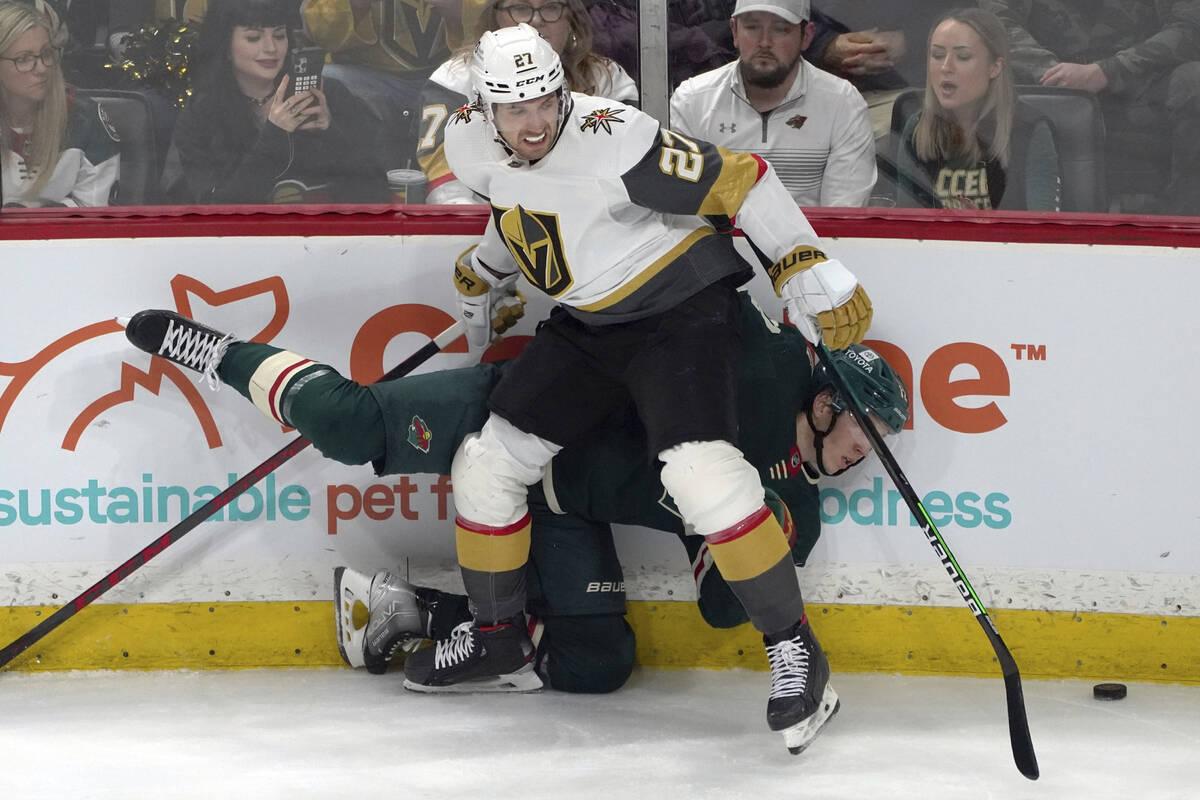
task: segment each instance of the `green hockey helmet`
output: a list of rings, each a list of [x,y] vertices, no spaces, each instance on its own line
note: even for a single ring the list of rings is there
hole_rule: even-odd
[[[902,379],[880,354],[871,348],[861,344],[853,344],[842,350],[830,350],[831,360],[841,376],[865,410],[876,415],[892,433],[900,433],[909,418],[909,390]],[[820,364],[815,372],[813,397],[823,389],[833,384],[825,366]],[[834,409],[839,412],[846,410],[847,405],[835,390],[833,401]]]

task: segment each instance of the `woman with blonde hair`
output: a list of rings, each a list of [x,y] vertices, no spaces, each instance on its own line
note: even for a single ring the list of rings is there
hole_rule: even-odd
[[[481,12],[475,41],[485,32],[527,23],[549,42],[562,60],[567,84],[571,91],[608,98],[631,105],[638,105],[638,89],[631,77],[615,61],[592,51],[593,36],[590,18],[582,0],[488,0]],[[477,203],[484,202],[456,179],[446,163],[442,145],[445,125],[455,110],[470,103],[471,86],[467,65],[474,45],[470,46],[439,67],[430,78],[422,94],[422,116],[417,151],[418,161],[428,180],[428,202],[434,204]]]
[[[898,165],[901,205],[967,209],[1058,210],[1060,198],[1058,158],[1051,125],[1045,117],[1018,98],[1008,61],[1008,39],[1002,23],[992,13],[976,8],[964,8],[948,12],[932,28],[928,44],[928,67],[923,109],[908,120],[901,137]]]
[[[28,3],[0,0],[0,191],[4,207],[83,206],[108,206],[119,174],[118,136],[97,104],[75,94],[62,77],[61,51],[53,42],[52,20]]]

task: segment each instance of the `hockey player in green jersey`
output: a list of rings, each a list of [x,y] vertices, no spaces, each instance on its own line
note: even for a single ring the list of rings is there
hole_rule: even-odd
[[[615,412],[591,439],[557,454],[544,480],[530,488],[532,524],[528,603],[537,655],[533,679],[561,691],[607,692],[622,686],[634,664],[634,636],[625,619],[623,579],[609,527],[618,522],[674,532],[682,538],[691,557],[701,612],[712,626],[727,628],[747,621],[746,612],[712,562],[705,539],[688,533],[662,485],[657,466],[645,457],[645,433],[630,408]],[[216,377],[235,388],[274,421],[294,426],[328,457],[349,464],[370,462],[378,474],[447,473],[459,444],[487,419],[486,398],[506,366],[491,364],[408,377],[366,387],[343,378],[330,367],[270,345],[240,342],[170,312],[145,310],[128,321],[127,336],[139,348]],[[738,293],[739,326],[746,345],[738,379],[740,446],[767,489],[767,504],[791,540],[790,562],[802,565],[820,534],[817,477],[841,472],[862,460],[871,447],[834,393],[822,368],[812,368],[807,343],[797,330],[770,319],[746,293]],[[465,596],[410,585],[388,570],[370,576],[339,567],[335,575],[339,646],[347,663],[382,673],[396,650],[421,638],[448,640],[453,629],[471,621]],[[842,372],[883,432],[899,432],[908,418],[908,393],[902,381],[874,351],[857,345],[834,354]],[[502,690],[512,687],[472,683],[471,691]],[[829,670],[818,648],[814,666]],[[611,591],[588,591],[589,586],[610,587]]]

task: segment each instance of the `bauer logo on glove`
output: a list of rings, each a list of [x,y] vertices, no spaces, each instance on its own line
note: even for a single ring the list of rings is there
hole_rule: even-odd
[[[468,344],[474,348],[486,347],[495,334],[500,334],[512,327],[524,314],[525,297],[513,289],[518,277],[516,273],[489,281],[490,273],[476,262],[473,246],[460,255],[456,263],[454,278],[460,315],[464,322]]]

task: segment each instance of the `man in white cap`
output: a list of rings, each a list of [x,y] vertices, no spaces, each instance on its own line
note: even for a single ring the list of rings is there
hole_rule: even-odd
[[[671,129],[735,151],[755,153],[769,160],[796,202],[803,206],[866,206],[876,179],[874,138],[865,100],[850,83],[806,63],[801,54],[813,37],[809,0],[738,0],[730,22],[739,60],[684,81],[675,91],[671,101]]]

